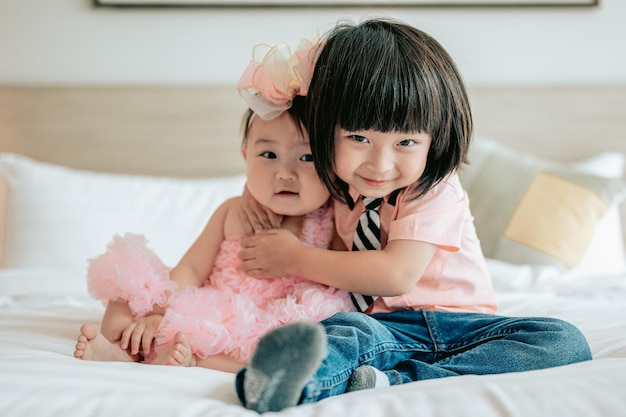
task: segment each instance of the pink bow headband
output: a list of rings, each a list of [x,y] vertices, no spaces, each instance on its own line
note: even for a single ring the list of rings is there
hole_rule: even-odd
[[[237,87],[241,96],[255,113],[264,120],[270,120],[278,116],[291,106],[293,98],[297,95],[306,96],[321,43],[318,36],[314,42],[308,39],[302,39],[293,55],[287,44],[270,45],[262,44],[254,47],[252,59],[239,80]]]

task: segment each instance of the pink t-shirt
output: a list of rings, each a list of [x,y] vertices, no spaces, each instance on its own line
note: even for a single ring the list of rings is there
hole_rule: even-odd
[[[495,294],[473,222],[467,194],[463,189],[457,175],[453,174],[439,183],[425,195],[416,200],[410,201],[406,190],[401,191],[393,203],[386,196],[379,210],[381,226],[381,241],[383,248],[388,241],[401,239],[423,241],[436,245],[437,249],[431,262],[413,289],[404,295],[392,297],[379,297],[366,313],[372,313],[408,309],[422,309],[440,311],[495,313],[496,309]],[[353,238],[359,218],[364,209],[360,196],[351,190],[351,195],[356,204],[352,211],[347,205],[335,201],[335,219],[337,231],[347,248],[351,248]]]

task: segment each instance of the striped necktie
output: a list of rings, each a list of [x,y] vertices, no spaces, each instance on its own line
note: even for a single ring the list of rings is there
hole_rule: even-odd
[[[378,210],[384,198],[373,198],[363,197],[362,199],[365,206],[365,210],[361,215],[358,222],[353,241],[352,251],[373,250],[377,250],[381,249],[380,234],[380,219]],[[354,304],[357,309],[362,312],[366,310],[378,297],[376,296],[366,296],[354,293],[351,293],[351,297]]]

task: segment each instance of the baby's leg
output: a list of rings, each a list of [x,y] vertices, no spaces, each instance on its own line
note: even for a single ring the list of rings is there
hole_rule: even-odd
[[[100,331],[109,341],[113,343],[118,342],[124,330],[135,321],[130,309],[127,303],[123,302],[109,301],[102,319]]]
[[[186,335],[182,332],[178,332],[175,336],[172,344],[168,350],[156,357],[152,364],[179,366],[193,366],[233,373],[237,372],[244,364],[244,363],[224,354],[210,356],[204,359],[198,357],[192,353],[190,341]]]
[[[177,332],[170,347],[164,352],[158,355],[151,363],[158,365],[185,366],[185,367],[196,366],[196,360],[195,356],[192,352],[190,343],[188,337],[182,332]]]
[[[195,366],[216,370],[224,372],[235,373],[241,369],[245,364],[244,362],[241,362],[229,356],[222,354],[210,356],[205,359],[197,358]]]
[[[126,303],[110,301],[107,305],[101,324],[100,333],[92,325],[84,324],[80,330],[81,334],[78,336],[74,354],[76,358],[87,360],[106,361],[135,361],[139,359],[119,347],[119,340],[124,329],[134,321],[134,317]]]
[[[137,360],[132,356],[126,351],[120,348],[119,344],[110,342],[103,334],[98,332],[95,327],[85,324],[80,329],[81,333],[78,337],[75,347],[74,356],[79,359],[101,361],[113,361],[132,362]]]

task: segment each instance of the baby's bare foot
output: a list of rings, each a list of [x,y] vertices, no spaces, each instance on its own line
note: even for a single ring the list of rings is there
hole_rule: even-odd
[[[80,329],[81,333],[78,337],[75,347],[74,356],[79,359],[85,360],[104,361],[118,361],[131,362],[135,360],[128,352],[124,350],[117,344],[112,343],[107,339],[91,325],[85,324]]]
[[[177,332],[169,349],[160,355],[151,363],[159,365],[184,366],[186,367],[195,366],[195,357],[192,352],[190,343],[185,333],[181,332]]]

